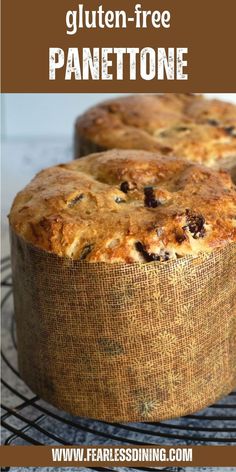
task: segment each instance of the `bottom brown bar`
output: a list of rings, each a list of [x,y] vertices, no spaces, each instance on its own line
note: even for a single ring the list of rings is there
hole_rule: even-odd
[[[19,466],[17,467],[37,466],[41,467],[48,466],[55,466],[72,467],[70,466],[84,467],[129,466],[161,467],[172,466],[202,466],[225,467],[236,466],[236,447],[232,446],[171,446],[165,447],[157,445],[153,446],[71,446],[67,447],[47,446],[0,446],[0,466]]]

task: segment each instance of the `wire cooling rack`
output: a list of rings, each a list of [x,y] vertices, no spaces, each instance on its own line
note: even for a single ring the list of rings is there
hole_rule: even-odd
[[[6,257],[1,261],[2,283],[1,281],[2,293],[1,303],[2,311],[2,330],[3,336],[1,356],[2,360],[2,414],[1,418],[3,443],[7,445],[40,445],[101,444],[152,445],[159,444],[163,445],[196,444],[232,445],[236,443],[236,391],[232,393],[218,403],[198,413],[169,421],[154,423],[115,424],[75,417],[56,409],[42,400],[31,392],[21,379],[17,367],[17,342],[15,332],[15,324],[12,299],[12,286],[10,258]],[[168,467],[160,470],[172,472],[183,471],[181,467]],[[95,467],[92,469],[109,471],[111,469]],[[139,468],[139,470],[157,470],[149,468]]]

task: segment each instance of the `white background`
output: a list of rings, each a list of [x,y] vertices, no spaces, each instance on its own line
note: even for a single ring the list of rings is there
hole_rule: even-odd
[[[106,100],[119,94],[5,94],[2,98],[2,134],[4,138],[29,137],[72,137],[73,125],[76,117],[86,109],[99,101]],[[205,94],[211,97],[216,97],[236,103],[236,93],[230,94]]]

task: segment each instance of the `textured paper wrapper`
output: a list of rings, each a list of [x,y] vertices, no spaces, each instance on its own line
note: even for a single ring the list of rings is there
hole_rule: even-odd
[[[34,392],[57,407],[74,414],[113,422],[156,421],[189,414],[205,407],[231,391],[236,385],[236,243],[210,254],[192,256],[164,263],[130,264],[87,263],[59,257],[33,247],[12,233],[12,259],[15,309],[17,325],[19,364],[21,376]]]

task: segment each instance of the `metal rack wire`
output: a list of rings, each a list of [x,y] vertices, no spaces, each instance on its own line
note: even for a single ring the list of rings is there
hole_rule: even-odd
[[[30,391],[21,379],[17,369],[17,343],[15,333],[15,324],[12,303],[12,287],[10,261],[9,256],[1,260],[2,266],[2,296],[1,305],[2,309],[3,339],[1,355],[2,359],[2,414],[1,421],[4,439],[4,444],[31,444],[35,445],[54,444],[62,445],[79,444],[134,444],[138,445],[156,444],[171,445],[186,444],[208,444],[225,445],[236,444],[236,392],[232,392],[229,396],[218,403],[199,413],[170,421],[155,423],[112,424],[94,420],[74,417],[58,410],[44,402]],[[179,467],[169,467],[160,470],[174,472],[184,470]],[[111,469],[98,467],[93,470],[104,470],[108,471]],[[148,467],[138,470],[153,470]]]

